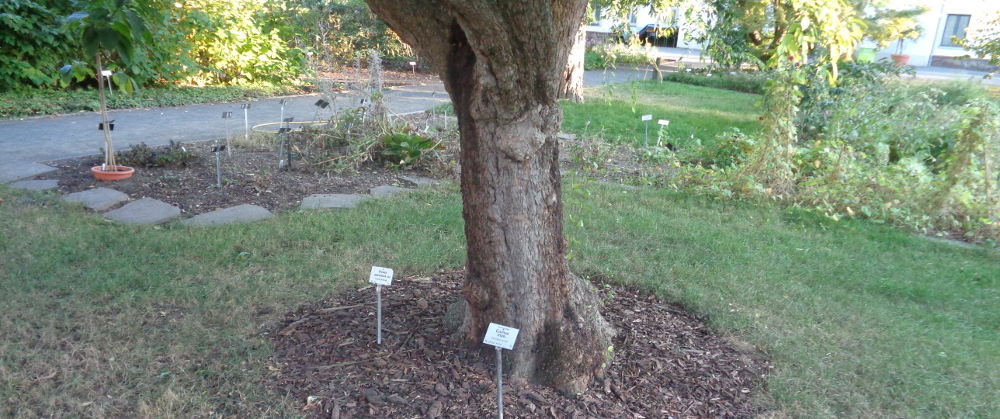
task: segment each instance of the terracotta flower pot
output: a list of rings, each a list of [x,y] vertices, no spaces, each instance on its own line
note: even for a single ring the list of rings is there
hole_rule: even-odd
[[[908,55],[901,55],[893,54],[892,53],[891,58],[896,64],[896,65],[901,67],[907,65],[910,58],[910,56]]]
[[[95,166],[90,169],[96,180],[106,181],[119,180],[131,177],[134,173],[136,169],[126,166],[117,165],[117,171],[106,170],[102,170],[102,166]]]

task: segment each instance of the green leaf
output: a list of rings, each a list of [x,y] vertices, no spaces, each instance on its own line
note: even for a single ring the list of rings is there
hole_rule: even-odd
[[[126,10],[125,14],[128,22],[131,28],[131,35],[134,36],[138,35],[141,36],[145,35],[146,31],[147,31],[145,23],[141,17],[134,12],[130,10]]]
[[[81,34],[81,42],[84,53],[87,56],[95,56],[101,48],[101,43],[99,37],[99,31],[93,27],[86,27]]]
[[[80,12],[76,12],[67,17],[64,21],[67,23],[70,23],[81,20],[88,17],[89,13],[81,11]]]

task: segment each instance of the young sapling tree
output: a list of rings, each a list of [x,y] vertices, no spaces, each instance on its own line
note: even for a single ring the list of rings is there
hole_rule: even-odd
[[[104,58],[114,58],[116,53],[127,68],[135,59],[135,48],[144,36],[148,37],[142,17],[132,9],[130,0],[88,0],[80,3],[86,8],[67,17],[66,23],[73,26],[79,35],[84,56],[94,58],[97,72],[93,74],[79,62],[64,66],[61,70],[64,78],[75,77],[79,82],[89,75],[97,78],[102,122],[100,126],[104,134],[106,146],[105,151],[105,171],[117,171],[110,122],[107,115],[107,106],[104,86],[101,79],[104,73]],[[110,76],[123,92],[130,93],[137,88],[136,82],[121,70]]]

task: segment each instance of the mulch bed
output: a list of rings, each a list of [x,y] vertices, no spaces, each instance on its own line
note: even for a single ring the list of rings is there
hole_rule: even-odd
[[[463,272],[452,272],[424,278],[398,279],[391,286],[383,287],[383,344],[376,344],[375,288],[369,286],[285,315],[284,321],[269,334],[275,349],[266,378],[275,391],[301,401],[303,411],[309,418],[485,418],[497,416],[495,353],[490,347],[473,349],[454,347],[442,322],[448,306],[459,298]],[[585,395],[567,398],[552,389],[533,385],[512,386],[504,382],[504,414],[511,418],[750,418],[765,410],[755,400],[770,367],[760,354],[735,348],[698,319],[677,307],[631,289],[602,285],[603,314],[619,332],[614,342],[615,357],[608,369],[607,379],[593,382]]]

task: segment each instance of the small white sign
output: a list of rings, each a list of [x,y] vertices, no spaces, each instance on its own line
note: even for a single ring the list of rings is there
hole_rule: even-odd
[[[491,322],[486,333],[483,343],[502,348],[512,350],[520,329],[517,329],[500,325]]]
[[[393,269],[373,266],[371,271],[370,276],[369,282],[374,284],[387,286],[391,285],[392,280],[393,276]]]
[[[665,126],[669,125],[669,120],[665,120],[662,119],[658,120],[658,124],[661,125]]]
[[[112,71],[108,70],[102,70],[102,75],[106,77],[109,77],[113,75]]]
[[[415,61],[411,61],[410,63],[409,61],[409,65],[414,66],[417,64]]]
[[[652,120],[652,115],[643,115],[641,120],[644,121],[648,121]]]

